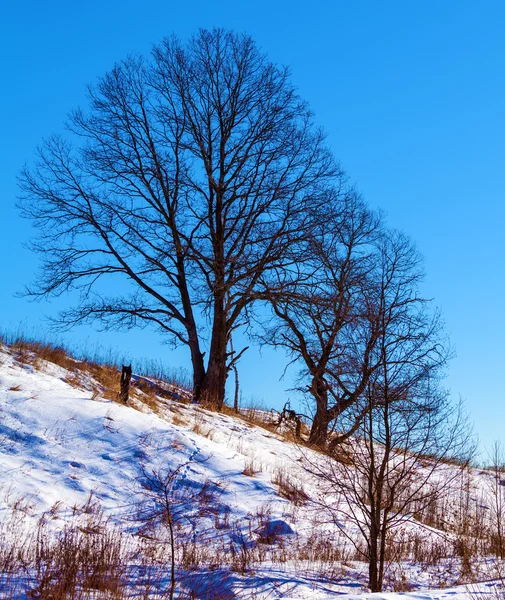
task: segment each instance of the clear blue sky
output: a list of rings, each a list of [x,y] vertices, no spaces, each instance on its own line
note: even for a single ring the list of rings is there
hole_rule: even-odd
[[[450,365],[448,383],[455,398],[462,394],[484,445],[497,438],[505,442],[505,232],[505,3],[497,1],[475,2],[465,1],[385,2],[332,0],[309,2],[277,0],[176,2],[116,0],[3,2],[0,11],[0,56],[2,91],[0,98],[0,186],[2,213],[0,224],[0,325],[5,328],[23,322],[27,328],[45,330],[42,315],[54,312],[55,304],[34,305],[13,296],[33,275],[38,260],[21,246],[30,235],[30,226],[20,219],[15,208],[16,174],[43,137],[61,130],[67,111],[84,103],[85,86],[130,52],[148,53],[152,43],[173,32],[186,39],[198,28],[220,26],[250,33],[275,62],[292,66],[293,80],[315,111],[317,121],[327,130],[331,147],[371,205],[384,208],[391,224],[406,231],[415,239],[426,259],[427,277],[424,290],[441,306],[457,355]],[[240,364],[244,393],[275,407],[281,405],[290,380],[278,381],[285,359],[267,351],[262,358],[251,350]],[[64,339],[119,346],[134,356],[162,356],[177,365],[186,364],[186,354],[159,347],[159,338],[144,331],[126,335],[96,333],[91,329],[78,329]]]

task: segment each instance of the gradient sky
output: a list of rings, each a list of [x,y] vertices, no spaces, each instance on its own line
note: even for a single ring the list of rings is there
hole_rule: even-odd
[[[331,148],[370,204],[385,209],[391,225],[407,232],[417,243],[426,260],[427,277],[423,289],[441,308],[457,355],[449,367],[448,384],[455,399],[462,395],[484,448],[500,437],[505,444],[505,279],[505,3],[461,1],[385,2],[332,0],[308,2],[278,0],[177,2],[114,0],[3,2],[0,8],[0,70],[2,86],[0,97],[0,187],[2,214],[0,221],[0,327],[13,329],[20,324],[31,332],[45,333],[44,314],[54,314],[56,303],[32,304],[14,296],[33,276],[38,259],[21,246],[30,236],[30,225],[19,218],[15,208],[16,174],[44,136],[60,131],[68,110],[85,103],[85,87],[130,52],[148,53],[152,44],[173,32],[186,39],[200,27],[218,26],[250,33],[273,61],[291,66],[293,80],[314,110],[317,122],[328,132]],[[240,365],[244,397],[275,407],[282,406],[290,380],[278,381],[286,359],[280,354],[249,350]],[[118,347],[135,358],[160,356],[175,366],[187,364],[186,353],[159,346],[160,338],[144,330],[126,334],[98,333],[90,328],[81,328],[61,337],[69,343]]]

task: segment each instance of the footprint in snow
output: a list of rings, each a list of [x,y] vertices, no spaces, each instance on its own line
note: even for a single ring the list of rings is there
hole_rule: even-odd
[[[76,461],[70,461],[69,464],[71,467],[79,469],[81,468],[85,468],[84,465]]]

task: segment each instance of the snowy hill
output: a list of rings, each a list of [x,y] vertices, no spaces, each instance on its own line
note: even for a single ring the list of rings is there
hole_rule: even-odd
[[[169,529],[159,509],[160,488],[155,485],[164,482],[170,494],[177,557],[176,598],[304,598],[321,599],[366,592],[366,565],[358,560],[349,539],[360,537],[356,525],[344,519],[336,524],[323,514],[316,500],[323,491],[317,476],[308,472],[306,466],[326,460],[325,456],[289,442],[289,432],[276,432],[271,422],[262,428],[253,421],[269,420],[269,414],[246,415],[216,414],[185,402],[162,398],[138,389],[129,407],[98,394],[93,372],[71,370],[46,361],[23,360],[7,347],[0,349],[0,531],[3,547],[0,551],[2,598],[57,597],[57,578],[42,585],[40,573],[43,569],[49,579],[57,559],[36,551],[42,535],[54,544],[63,531],[74,531],[79,548],[109,531],[121,557],[121,596],[91,583],[80,598],[158,597],[158,592],[169,590]],[[397,561],[388,571],[387,588],[404,590],[400,597],[431,599],[497,598],[501,591],[497,581],[467,589],[462,583],[462,560],[451,554],[437,559]],[[440,538],[450,542],[452,535],[408,518],[405,530],[416,530],[423,539]],[[492,577],[492,561],[480,560],[481,579]],[[489,475],[475,472],[476,489]],[[386,593],[362,597],[394,598],[394,594]],[[421,590],[444,587],[448,589],[428,592]]]

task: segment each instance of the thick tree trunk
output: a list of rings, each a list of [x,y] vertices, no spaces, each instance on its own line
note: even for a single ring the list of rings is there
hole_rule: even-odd
[[[325,446],[327,441],[328,436],[329,422],[328,415],[326,410],[322,409],[318,405],[313,421],[309,438],[309,443],[313,445],[320,446]]]
[[[324,386],[323,382],[314,377],[312,383],[312,392],[316,401],[316,410],[309,438],[309,443],[318,446],[325,446],[327,442],[330,417],[328,409],[328,395]]]
[[[206,373],[201,385],[200,398],[201,404],[205,405],[215,410],[221,410],[223,406],[225,398],[225,388],[227,376],[227,330],[226,313],[224,309],[224,303],[222,299],[217,298],[214,305],[214,318],[210,351],[209,360]]]
[[[377,556],[374,558],[370,557],[369,562],[369,586],[372,593],[381,591],[378,580]]]
[[[179,285],[184,309],[185,323],[188,336],[188,344],[190,349],[193,372],[193,400],[198,402],[200,398],[201,388],[205,375],[205,368],[203,354],[200,350],[200,344],[198,332],[193,313],[193,308],[188,290],[183,257],[181,252],[179,252],[178,261]]]
[[[222,362],[219,357],[215,357],[209,364],[202,384],[200,396],[200,403],[214,410],[221,410],[223,406],[225,397],[226,371],[226,361]]]
[[[370,535],[369,558],[369,586],[372,593],[381,591],[381,586],[379,582],[378,558],[378,534],[375,525],[372,524]]]

